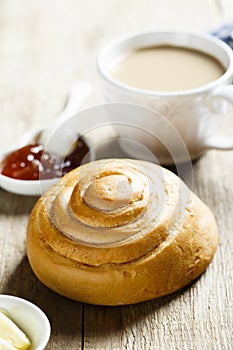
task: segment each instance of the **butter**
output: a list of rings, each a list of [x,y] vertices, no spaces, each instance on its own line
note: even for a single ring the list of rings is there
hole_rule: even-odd
[[[31,343],[27,336],[22,332],[19,328],[8,316],[5,312],[6,311],[0,311],[0,350],[28,350],[31,345]]]
[[[15,350],[16,348],[10,344],[10,343],[3,339],[0,339],[0,350]]]

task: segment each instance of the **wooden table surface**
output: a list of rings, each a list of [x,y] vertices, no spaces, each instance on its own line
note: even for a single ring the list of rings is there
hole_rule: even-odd
[[[194,177],[194,191],[205,201],[215,214],[220,229],[220,243],[214,260],[207,270],[197,281],[187,288],[170,296],[137,305],[118,307],[104,307],[92,306],[72,301],[57,295],[42,285],[31,271],[26,255],[25,244],[25,234],[28,217],[37,198],[20,196],[0,190],[0,293],[17,295],[35,303],[43,309],[51,321],[52,333],[47,349],[59,350],[90,349],[199,349],[233,349],[233,242],[232,238],[233,210],[233,188],[232,184],[233,152],[209,151],[193,165]],[[232,0],[53,0],[0,0],[0,151],[4,150],[17,142],[25,131],[38,125],[45,125],[58,114],[73,83],[79,79],[87,79],[93,83],[94,90],[88,104],[102,102],[95,63],[96,55],[101,46],[116,36],[127,32],[154,29],[174,29],[200,31],[206,31],[230,19],[233,14],[233,4]]]

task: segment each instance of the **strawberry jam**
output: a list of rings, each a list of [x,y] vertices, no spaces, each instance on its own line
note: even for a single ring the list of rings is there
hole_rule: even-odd
[[[45,151],[43,146],[37,143],[29,144],[7,155],[0,165],[2,175],[21,180],[33,180],[57,178],[61,177],[81,164],[84,158],[88,154],[89,148],[81,137],[77,141],[72,151],[66,157],[62,158]]]

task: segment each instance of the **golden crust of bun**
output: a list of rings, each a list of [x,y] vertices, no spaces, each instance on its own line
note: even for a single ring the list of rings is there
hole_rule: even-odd
[[[87,303],[103,305],[117,305],[137,303],[169,294],[183,287],[199,276],[207,268],[215,253],[218,241],[218,231],[214,217],[208,208],[176,175],[161,167],[148,162],[123,159],[107,159],[93,162],[79,167],[65,176],[38,200],[31,214],[27,230],[27,252],[30,264],[37,277],[48,287],[64,296]]]

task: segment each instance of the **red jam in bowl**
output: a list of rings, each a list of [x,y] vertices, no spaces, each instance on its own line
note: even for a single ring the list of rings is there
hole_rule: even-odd
[[[84,140],[80,137],[77,141],[71,152],[65,157],[61,158],[45,151],[43,145],[36,143],[29,144],[10,153],[2,161],[0,167],[1,174],[14,179],[23,180],[33,180],[46,179],[59,178],[80,165],[90,150]]]

